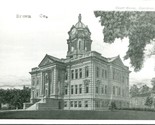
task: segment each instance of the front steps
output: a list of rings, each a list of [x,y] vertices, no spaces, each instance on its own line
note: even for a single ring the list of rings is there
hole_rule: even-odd
[[[44,98],[39,101],[33,104],[31,103],[29,103],[30,106],[24,109],[29,110],[49,110],[58,109],[62,109],[63,107],[63,101],[60,99],[46,98]]]

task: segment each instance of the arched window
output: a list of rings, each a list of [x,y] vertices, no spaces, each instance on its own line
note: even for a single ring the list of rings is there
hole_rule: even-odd
[[[74,51],[74,47],[72,45],[71,50],[72,51]]]
[[[80,39],[78,42],[79,44],[79,50],[84,50],[85,46],[84,45],[84,41]]]

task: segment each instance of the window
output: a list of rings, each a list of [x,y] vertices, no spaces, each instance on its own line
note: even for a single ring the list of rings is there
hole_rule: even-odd
[[[36,85],[35,84],[35,78],[33,78],[32,81],[32,86]]]
[[[81,101],[78,101],[78,107],[82,107],[82,105]]]
[[[102,101],[102,105],[100,106],[104,107],[104,101]]]
[[[115,73],[116,75],[115,70],[115,69],[113,67],[113,81],[115,78]]]
[[[72,74],[72,79],[74,79],[74,70],[71,70]]]
[[[85,68],[85,77],[89,77],[89,67],[87,65]]]
[[[96,76],[98,79],[99,75],[99,67],[96,67]]]
[[[99,91],[98,89],[100,88],[97,86],[96,87],[96,92],[98,95]]]
[[[105,85],[105,94],[107,94],[107,85]]]
[[[68,71],[66,71],[65,74],[65,80],[68,80]]]
[[[125,96],[124,89],[122,89],[122,96],[124,97]]]
[[[118,95],[121,95],[121,88],[119,86],[118,91]]]
[[[70,102],[70,107],[73,107],[73,101]]]
[[[78,79],[78,69],[76,69],[75,72],[75,79]]]
[[[113,95],[115,95],[115,86],[113,86]]]
[[[102,69],[102,78],[104,78],[105,74],[104,69]]]
[[[79,94],[83,93],[82,92],[82,84],[80,84],[79,87]]]
[[[74,89],[72,84],[71,87],[71,94],[75,93],[74,92],[73,93]]]
[[[39,95],[39,90],[37,89],[36,94],[37,98]]]
[[[74,47],[72,45],[71,50],[72,51],[74,51]]]
[[[107,79],[108,75],[107,74],[107,70],[105,70],[105,79]]]
[[[102,94],[104,94],[104,85],[101,89]]]
[[[88,101],[85,101],[84,105],[85,103],[85,107],[88,107]]]
[[[67,107],[67,101],[64,102],[64,107]]]
[[[79,71],[79,78],[82,78],[82,68],[80,68]]]
[[[77,101],[74,102],[74,107],[77,107]]]
[[[79,93],[78,92],[78,87],[79,86],[75,85],[75,94]]]
[[[37,78],[37,85],[39,85],[39,78]]]
[[[89,85],[87,83],[85,86],[85,93],[89,93]]]
[[[69,87],[65,86],[65,95],[69,94],[68,93],[68,88]]]
[[[96,101],[95,103],[95,107],[99,107],[99,101]]]
[[[45,83],[48,83],[49,82],[48,73],[45,73]]]

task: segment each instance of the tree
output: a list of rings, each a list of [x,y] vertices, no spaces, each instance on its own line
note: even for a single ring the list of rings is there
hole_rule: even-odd
[[[153,103],[153,98],[149,96],[146,98],[146,100],[145,105],[151,107]]]
[[[135,71],[139,71],[142,67],[143,66],[145,49],[146,45],[151,43],[151,41],[154,41],[155,35],[155,13],[146,11],[147,12],[137,11],[95,11],[94,13],[96,17],[100,17],[100,22],[102,26],[104,26],[103,30],[104,38],[104,42],[108,43],[112,43],[118,38],[122,39],[126,37],[128,37],[129,41],[129,44],[128,49],[124,58],[125,59],[130,59],[130,62],[132,66],[133,66]]]
[[[139,88],[137,87],[138,86],[134,84],[132,87],[131,85],[130,92],[131,97],[133,97],[139,94],[138,91],[139,93]]]
[[[151,83],[153,87],[152,86],[152,91],[155,91],[155,78],[152,78],[151,81]]]
[[[139,90],[139,94],[141,94],[148,93],[150,88],[146,85],[143,85]]]
[[[112,110],[117,109],[115,101],[111,101],[109,106],[109,110],[114,111]]]
[[[15,108],[15,107],[19,109],[22,109],[23,107],[23,103],[31,101],[30,100],[30,88],[26,87],[25,86],[22,90],[18,89],[8,89],[6,90],[0,89],[0,102],[3,103],[8,103],[11,107],[12,109],[12,107]]]

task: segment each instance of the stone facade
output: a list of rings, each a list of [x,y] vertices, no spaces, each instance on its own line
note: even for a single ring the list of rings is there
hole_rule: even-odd
[[[46,55],[37,68],[32,68],[32,71],[30,72],[31,76],[32,89],[31,90],[31,101],[32,107],[35,103],[37,109],[55,109],[76,110],[103,110],[107,109],[110,102],[115,100],[117,107],[129,107],[129,74],[130,72],[128,68],[124,65],[119,56],[111,58],[107,58],[103,57],[99,52],[91,51],[91,44],[92,42],[91,37],[91,33],[87,25],[86,27],[81,21],[81,15],[79,15],[78,22],[74,25],[73,25],[68,33],[70,38],[67,40],[68,48],[66,59],[59,59],[55,57],[46,54]],[[25,108],[29,107],[27,106],[31,104],[26,104],[25,103]],[[42,105],[43,108],[39,105]]]

